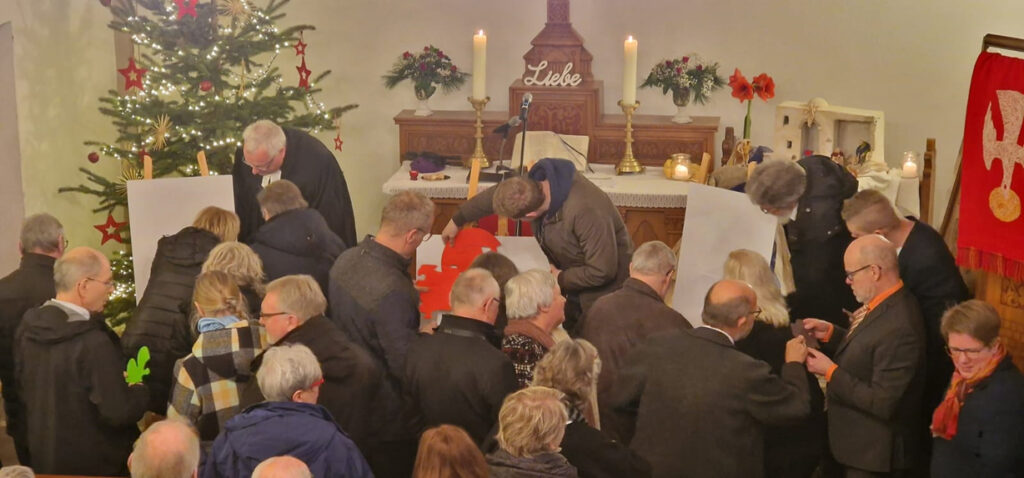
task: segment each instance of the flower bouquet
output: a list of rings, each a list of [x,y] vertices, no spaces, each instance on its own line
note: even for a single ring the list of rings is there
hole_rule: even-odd
[[[718,62],[707,62],[696,54],[691,54],[676,59],[664,60],[655,65],[640,87],[660,87],[664,95],[672,90],[673,102],[677,107],[677,114],[672,120],[677,123],[690,123],[692,119],[684,113],[684,107],[689,103],[691,96],[694,102],[704,105],[708,100],[711,93],[725,85],[725,81],[717,72],[719,66]]]
[[[469,75],[461,71],[443,51],[429,44],[421,52],[414,54],[408,51],[404,52],[397,60],[391,69],[383,76],[386,88],[391,89],[404,80],[410,80],[413,84],[416,97],[421,103],[415,114],[419,116],[426,116],[432,114],[426,102],[436,91],[438,85],[447,93],[455,90],[462,86]]]

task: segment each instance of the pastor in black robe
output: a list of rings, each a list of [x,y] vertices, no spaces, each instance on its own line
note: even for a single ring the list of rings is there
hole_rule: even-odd
[[[281,179],[286,179],[296,184],[310,208],[318,210],[331,229],[349,246],[356,244],[356,236],[352,204],[344,175],[332,153],[323,143],[306,132],[289,128],[283,128],[286,138],[286,150],[281,169]],[[251,167],[245,164],[243,151],[240,147],[236,152],[232,174],[234,187],[235,211],[241,221],[240,242],[247,242],[264,222],[256,196],[262,188],[262,176],[253,174]]]

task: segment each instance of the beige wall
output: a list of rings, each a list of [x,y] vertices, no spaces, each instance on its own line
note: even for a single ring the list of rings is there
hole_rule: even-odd
[[[571,19],[594,57],[594,76],[605,81],[605,106],[609,111],[621,94],[621,40],[629,33],[638,37],[641,76],[659,59],[695,51],[721,63],[726,76],[737,66],[749,77],[763,71],[775,77],[778,96],[768,104],[755,103],[753,138],[756,144],[770,144],[774,106],[782,101],[824,97],[833,104],[886,111],[886,155],[892,162],[906,149],[922,150],[926,136],[938,138],[937,210],[940,215],[952,184],[953,165],[960,142],[969,79],[983,34],[991,32],[1024,38],[1024,2],[1013,0],[966,2],[960,0],[696,1],[662,0],[574,0]],[[384,90],[380,77],[399,53],[432,43],[447,51],[463,69],[471,67],[471,35],[478,27],[487,30],[489,40],[487,88],[492,98],[488,110],[507,110],[507,87],[523,70],[522,56],[545,20],[544,0],[294,0],[286,9],[288,24],[311,23],[319,29],[306,34],[308,66],[315,72],[332,69],[320,99],[329,104],[360,103],[362,107],[346,116],[343,124],[344,152],[338,155],[352,192],[360,235],[374,231],[383,197],[379,187],[397,166],[397,128],[391,119],[399,110],[416,106],[411,87],[404,84],[392,91]],[[110,138],[113,128],[96,112],[96,98],[114,84],[113,39],[105,25],[109,13],[94,0],[0,1],[0,22],[13,21],[15,30],[18,99],[27,211],[50,210],[67,222],[72,240],[95,242],[100,236],[89,226],[101,221],[83,212],[95,203],[89,199],[55,194],[56,187],[81,181],[78,166],[88,166],[84,138]],[[715,94],[710,105],[692,107],[692,113],[722,116],[722,125],[741,128],[744,108],[723,90]],[[670,99],[653,90],[639,92],[643,113],[671,114],[674,110]],[[468,83],[464,91],[431,99],[434,109],[467,109]],[[288,81],[295,81],[294,56],[286,54],[277,59]]]

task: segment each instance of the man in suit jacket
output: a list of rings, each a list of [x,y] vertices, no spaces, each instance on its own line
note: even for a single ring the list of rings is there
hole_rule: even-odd
[[[873,190],[863,190],[845,202],[842,215],[854,238],[870,234],[879,234],[889,240],[898,250],[899,273],[905,285],[919,302],[926,332],[926,354],[927,362],[923,411],[926,415],[926,423],[930,422],[931,413],[943,399],[953,368],[952,361],[943,348],[945,344],[940,329],[942,315],[949,308],[969,299],[968,291],[953,257],[941,236],[930,226],[911,217],[903,218],[899,217],[888,199],[880,192]]]
[[[763,476],[763,427],[806,417],[810,413],[808,385],[803,364],[807,349],[802,336],[789,340],[781,377],[772,375],[769,366],[736,350],[733,343],[749,334],[758,312],[754,290],[744,282],[725,280],[714,284],[706,295],[702,317],[705,324],[691,331],[677,331],[651,338],[631,353],[619,375],[617,390],[613,392],[612,405],[625,414],[636,417],[636,432],[630,446],[651,463],[654,477],[757,478]]]
[[[823,345],[824,353],[812,349],[807,360],[808,369],[827,379],[828,421],[830,445],[834,458],[845,469],[847,477],[898,476],[916,465],[923,436],[920,410],[924,383],[925,359],[923,322],[917,301],[900,279],[895,245],[879,235],[867,235],[857,239],[850,245],[844,257],[847,280],[855,296],[864,306],[853,313],[849,330],[821,320],[805,319],[805,325]]]

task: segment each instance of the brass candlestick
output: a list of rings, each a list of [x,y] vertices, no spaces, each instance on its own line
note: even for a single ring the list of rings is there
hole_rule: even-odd
[[[473,160],[479,160],[481,169],[490,168],[490,163],[483,150],[483,133],[482,112],[485,106],[489,101],[489,96],[482,99],[476,99],[471,97],[467,98],[472,105],[476,113],[475,134],[475,149],[472,155],[469,159],[469,163],[467,167],[471,166]]]
[[[616,167],[616,174],[639,173],[643,172],[645,168],[641,165],[633,155],[632,144],[634,141],[632,135],[632,115],[639,105],[639,102],[629,105],[625,104],[620,100],[618,103],[625,115],[626,121],[625,154]]]

